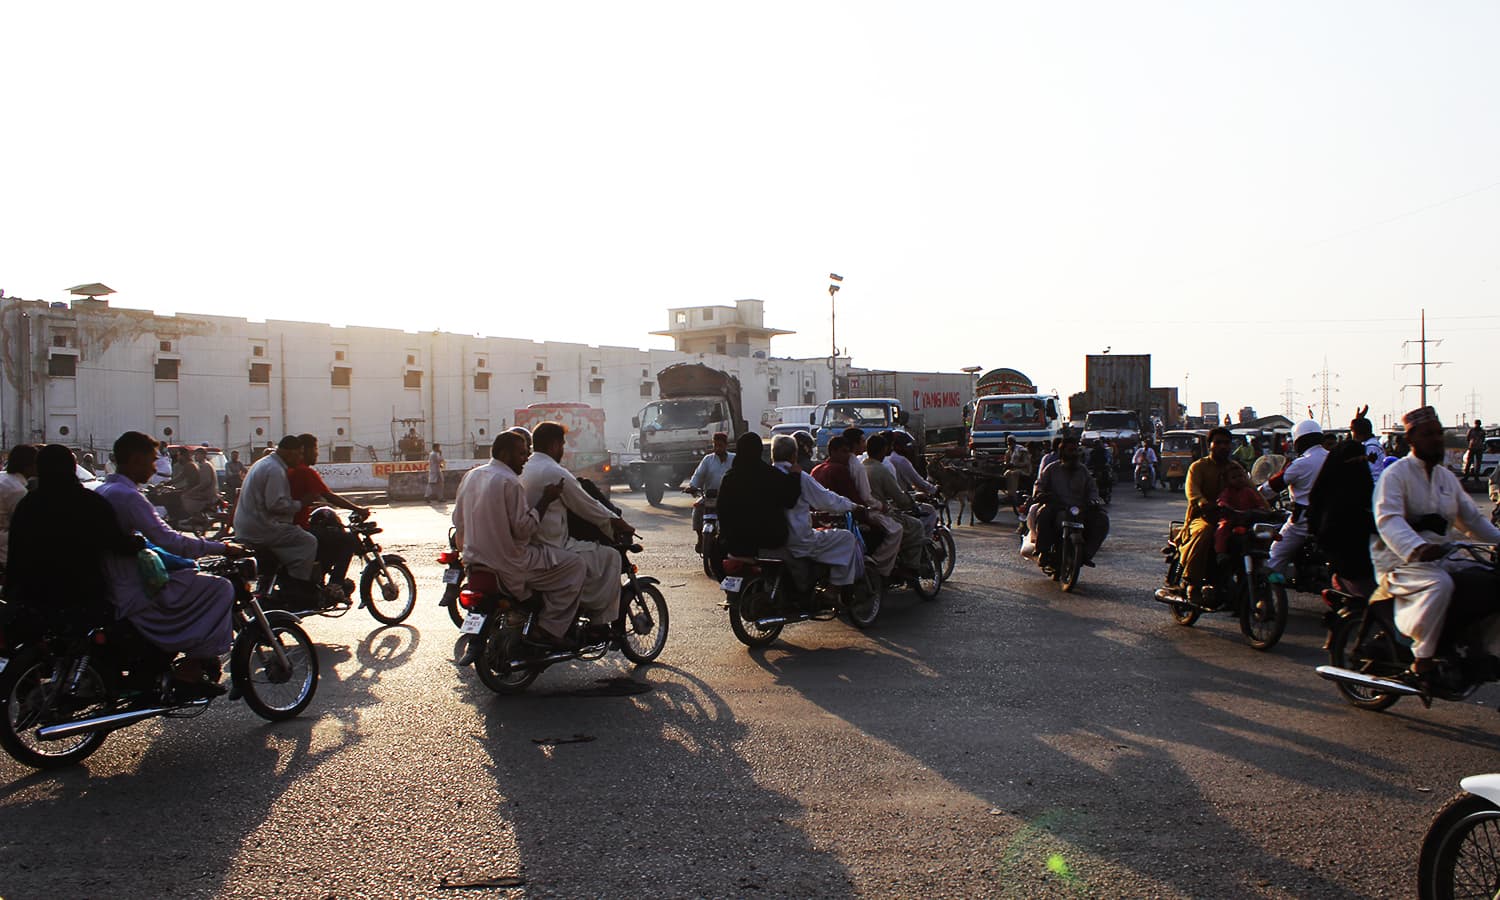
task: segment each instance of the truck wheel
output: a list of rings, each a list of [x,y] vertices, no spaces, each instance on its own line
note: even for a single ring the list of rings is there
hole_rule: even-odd
[[[649,505],[660,506],[665,492],[665,486],[658,480],[653,479],[645,481],[644,489]]]
[[[988,523],[992,522],[999,511],[1000,505],[998,494],[990,490],[975,493],[972,503],[972,514],[983,522]]]
[[[629,490],[633,492],[639,492],[643,490],[645,485],[644,480],[633,471],[627,474],[627,479]]]

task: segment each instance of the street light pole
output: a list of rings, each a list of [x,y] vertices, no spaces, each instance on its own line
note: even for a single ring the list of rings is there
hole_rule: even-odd
[[[830,273],[829,277],[831,281],[828,287],[830,298],[830,320],[831,350],[830,363],[832,390],[832,399],[840,399],[838,395],[837,366],[838,351],[836,339],[836,295],[839,290],[843,279],[841,275]]]

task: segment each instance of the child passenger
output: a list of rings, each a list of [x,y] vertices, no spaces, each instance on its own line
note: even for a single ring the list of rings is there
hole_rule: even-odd
[[[1241,513],[1267,509],[1268,504],[1251,483],[1249,476],[1240,465],[1232,465],[1227,468],[1226,485],[1217,500],[1217,504],[1223,511]],[[1215,534],[1214,541],[1216,556],[1221,562],[1227,552],[1228,542],[1234,526],[1233,517],[1228,515],[1221,515]]]

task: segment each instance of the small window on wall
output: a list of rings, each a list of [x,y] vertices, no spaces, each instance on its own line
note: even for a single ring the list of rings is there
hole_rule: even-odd
[[[404,377],[404,387],[410,389],[420,389],[422,386],[422,372],[418,370],[410,370],[405,372]]]
[[[252,363],[249,372],[249,384],[270,384],[271,365],[267,363]]]
[[[590,380],[589,393],[593,395],[602,395],[603,387],[603,381],[599,379]]]
[[[159,381],[177,381],[179,376],[179,367],[180,361],[173,358],[158,359],[155,364],[155,379]]]
[[[341,366],[335,367],[331,370],[331,386],[336,387],[350,387],[352,379],[352,368]]]
[[[714,318],[714,310],[711,308],[703,308],[702,313],[704,321],[712,321]]]
[[[768,402],[773,403],[778,402],[779,392],[776,388],[772,388],[768,390]]]
[[[652,397],[654,386],[653,382],[643,382],[640,389],[640,396],[643,398],[648,398]]]
[[[490,387],[491,373],[487,371],[485,372],[476,372],[474,375],[474,391],[488,391]]]
[[[265,357],[265,353],[266,347],[262,344],[254,344],[252,347],[252,357]]]
[[[77,358],[70,354],[62,354],[49,357],[48,366],[48,375],[54,377],[75,377]]]
[[[348,463],[352,462],[352,454],[353,450],[352,446],[335,446],[332,450],[330,461],[336,463]]]
[[[346,351],[341,349],[334,351],[334,356],[336,361],[344,361],[346,358]]]
[[[548,389],[549,376],[541,375],[534,378],[534,382],[533,389],[535,393],[546,393]]]

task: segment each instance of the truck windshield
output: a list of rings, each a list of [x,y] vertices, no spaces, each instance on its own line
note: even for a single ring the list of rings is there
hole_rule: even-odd
[[[695,400],[662,401],[648,405],[642,414],[642,427],[647,429],[668,430],[701,429],[710,424],[724,420],[721,403],[715,401],[694,399]]]
[[[842,405],[829,407],[825,409],[822,427],[846,428],[851,427],[884,427],[890,425],[889,407],[884,405]]]
[[[980,400],[974,423],[976,427],[1039,427],[1043,425],[1042,404],[1041,400]]]
[[[1085,422],[1085,430],[1127,430],[1140,431],[1139,417],[1135,413],[1125,412],[1101,412],[1087,414]]]

